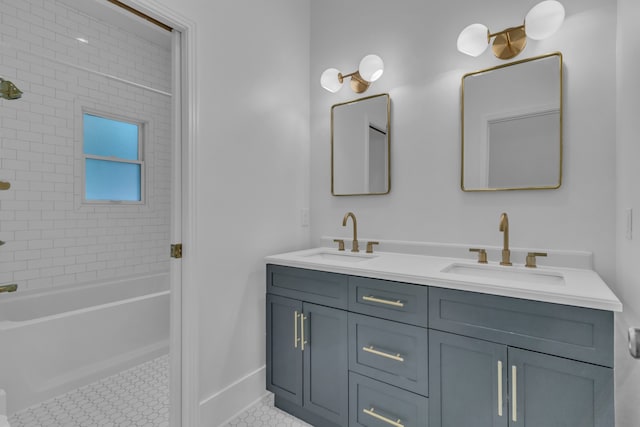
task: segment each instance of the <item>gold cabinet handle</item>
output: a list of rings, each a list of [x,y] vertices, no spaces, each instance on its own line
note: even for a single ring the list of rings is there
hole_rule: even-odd
[[[299,314],[297,310],[295,311],[294,312],[294,348],[297,348],[298,346],[299,339],[298,334],[298,318]]]
[[[0,190],[9,190],[11,186],[10,182],[0,181]]]
[[[400,300],[389,300],[380,298],[373,296],[363,296],[362,299],[364,301],[371,302],[398,307],[402,308],[404,307],[404,303]]]
[[[503,400],[502,377],[502,362],[498,360],[497,364],[498,374],[498,384],[497,388],[498,404],[498,416],[502,417],[503,415]]]
[[[305,327],[304,322],[307,318],[302,312],[300,315],[300,326],[301,330],[300,333],[301,351],[304,351],[305,347],[305,344],[307,344],[307,342],[305,339]]]
[[[375,409],[372,407],[369,409],[363,409],[363,413],[364,413],[370,416],[386,423],[395,427],[404,427],[403,423],[402,425],[400,418],[395,421],[389,418],[383,416],[379,414],[375,413]]]
[[[386,358],[400,362],[404,362],[404,358],[402,357],[400,353],[398,353],[394,354],[381,351],[376,349],[372,346],[366,347],[362,347],[362,350],[369,353]]]
[[[517,368],[514,364],[512,367],[512,421],[517,422]]]

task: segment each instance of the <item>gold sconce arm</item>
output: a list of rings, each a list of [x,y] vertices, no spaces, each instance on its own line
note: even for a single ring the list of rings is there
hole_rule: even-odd
[[[541,40],[551,36],[558,30],[565,18],[565,9],[558,0],[545,0],[530,9],[526,16],[522,25],[508,28],[499,32],[491,33],[485,25],[477,23],[468,26],[458,35],[457,45],[460,52],[476,57],[483,53],[491,42],[491,39],[495,37],[492,48],[494,55],[499,58],[505,60],[515,57],[523,51],[529,38],[536,40]]]
[[[329,68],[322,73],[320,81],[322,87],[328,91],[334,93],[340,89],[343,83],[345,78],[351,78],[350,85],[353,91],[357,93],[361,93],[367,90],[372,82],[377,80],[382,75],[384,68],[384,64],[381,58],[375,54],[371,54],[366,56],[360,61],[359,68],[354,72],[347,74],[343,74],[337,69],[333,68]]]

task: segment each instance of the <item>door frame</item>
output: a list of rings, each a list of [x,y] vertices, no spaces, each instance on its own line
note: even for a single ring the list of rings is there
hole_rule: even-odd
[[[179,44],[174,40],[172,51],[179,47],[179,55],[172,52],[172,71],[180,71],[179,81],[174,80],[172,107],[174,121],[180,120],[180,129],[174,133],[173,148],[174,165],[172,169],[172,187],[174,191],[172,198],[172,216],[180,218],[172,222],[170,234],[173,243],[181,242],[183,246],[183,259],[171,259],[171,280],[170,397],[170,427],[198,427],[200,409],[199,386],[199,335],[198,290],[195,276],[193,250],[196,239],[196,159],[198,114],[197,110],[196,71],[196,26],[194,22],[155,0],[120,0],[124,3],[168,25],[180,33]]]

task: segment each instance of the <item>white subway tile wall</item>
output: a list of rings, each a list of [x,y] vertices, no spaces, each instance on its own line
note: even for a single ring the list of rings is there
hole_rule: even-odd
[[[171,52],[169,48],[147,40],[70,8],[57,0],[0,0],[0,76],[13,81],[24,93],[20,100],[0,100],[0,181],[9,181],[12,189],[0,192],[0,240],[8,242],[0,250],[0,283],[18,283],[21,289],[37,289],[168,270],[171,170]],[[83,108],[140,119],[149,123],[144,155],[146,166],[146,203],[142,205],[82,205],[82,113]],[[76,37],[84,37],[89,43],[79,42]]]

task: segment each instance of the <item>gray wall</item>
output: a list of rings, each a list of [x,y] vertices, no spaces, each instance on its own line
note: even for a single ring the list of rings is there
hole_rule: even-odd
[[[362,239],[369,238],[489,245],[501,245],[498,222],[501,211],[509,212],[513,247],[593,250],[596,270],[610,283],[615,278],[615,149],[615,45],[616,0],[563,0],[568,17],[556,36],[543,41],[530,40],[521,58],[557,51],[563,52],[565,61],[565,152],[563,185],[560,190],[485,194],[463,193],[460,189],[460,79],[465,73],[504,63],[487,52],[477,59],[456,51],[456,40],[460,31],[470,23],[481,22],[496,31],[518,24],[537,1],[509,2],[494,0],[480,3],[461,0],[434,3],[417,0],[390,3],[382,0],[327,1],[312,2],[311,63],[311,187],[312,241],[317,244],[321,235],[347,235],[340,221],[346,211],[356,212]],[[320,73],[329,66],[350,72],[356,69],[361,58],[367,53],[378,53],[386,63],[385,74],[369,88],[368,94],[389,92],[392,100],[391,139],[392,143],[391,194],[386,196],[336,198],[330,195],[329,126],[331,105],[357,97],[346,87],[334,95],[325,91],[318,84]]]
[[[465,73],[504,63],[487,52],[476,59],[456,52],[456,36],[467,25],[479,21],[495,31],[519,24],[537,0],[510,3],[496,0],[481,3],[462,0],[444,2],[361,0],[348,1],[329,0],[312,4],[311,71],[311,185],[312,242],[318,245],[320,236],[348,236],[340,221],[346,211],[356,212],[361,239],[390,239],[500,246],[498,221],[501,211],[509,212],[512,246],[527,248],[585,250],[594,252],[595,269],[625,302],[625,315],[619,316],[616,341],[618,426],[637,426],[638,410],[638,363],[627,358],[625,331],[628,325],[640,326],[638,284],[640,277],[637,261],[640,247],[624,239],[622,210],[637,201],[637,143],[639,106],[635,88],[640,65],[634,55],[620,55],[618,144],[620,168],[616,169],[616,52],[637,52],[640,39],[632,32],[639,10],[634,0],[562,0],[568,16],[558,33],[545,41],[531,41],[519,59],[561,50],[565,61],[564,183],[559,190],[486,194],[464,193],[460,190],[460,159],[459,102],[460,79]],[[366,93],[390,92],[392,100],[392,192],[387,196],[335,198],[329,192],[329,117],[331,105],[357,97],[347,87],[334,95],[323,90],[318,83],[321,72],[329,66],[348,72],[355,70],[360,59],[367,53],[378,53],[385,62],[385,73]],[[620,48],[616,44],[616,21],[620,19]],[[616,212],[616,188],[621,199]]]
[[[308,207],[309,154],[309,0],[276,0],[267,2],[254,0],[157,0],[160,4],[180,13],[195,24],[197,107],[196,218],[195,228],[198,236],[191,253],[196,281],[188,285],[198,288],[200,337],[199,368],[202,426],[217,426],[257,399],[265,393],[265,271],[264,256],[309,246],[309,229],[301,226],[301,209]]]

